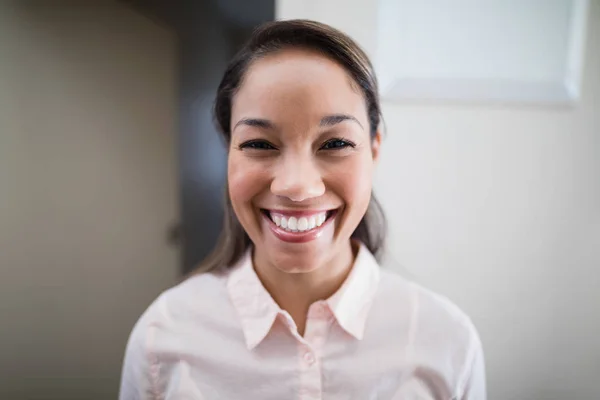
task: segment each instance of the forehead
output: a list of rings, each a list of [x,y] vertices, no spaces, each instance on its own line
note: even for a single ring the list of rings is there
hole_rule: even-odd
[[[367,119],[365,101],[356,84],[342,66],[325,56],[316,52],[302,49],[290,49],[280,51],[255,61],[250,67],[232,104],[232,123],[236,118],[249,117],[262,117],[281,121],[303,119],[307,122],[319,119],[325,114],[344,113],[350,114],[364,123]]]

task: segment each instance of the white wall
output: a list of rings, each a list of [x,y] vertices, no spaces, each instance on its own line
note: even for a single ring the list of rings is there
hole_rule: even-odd
[[[165,243],[166,228],[177,218],[177,177],[175,153],[176,77],[175,36],[119,3],[108,1],[1,1],[0,12],[0,399],[116,399],[124,345],[134,322],[158,292],[175,282],[177,275],[177,251]]]
[[[471,315],[481,334],[487,358],[489,398],[493,400],[591,400],[600,398],[600,292],[596,289],[600,281],[600,2],[592,0],[588,26],[587,50],[581,102],[572,108],[558,108],[441,104],[384,104],[383,111],[388,130],[375,188],[387,209],[391,230],[389,264],[427,286],[447,295]],[[332,0],[308,1],[278,0],[277,19],[310,18],[329,23],[347,32],[361,43],[372,56],[375,46],[376,2],[365,0]]]

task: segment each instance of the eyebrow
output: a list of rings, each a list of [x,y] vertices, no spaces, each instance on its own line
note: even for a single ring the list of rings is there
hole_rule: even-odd
[[[319,125],[322,127],[330,127],[345,121],[352,121],[357,123],[360,127],[364,129],[359,121],[354,117],[350,115],[344,114],[331,114],[333,115],[328,115],[322,118]],[[243,118],[237,122],[233,129],[235,130],[238,126],[243,125],[253,127],[257,127],[265,129],[274,129],[274,124],[270,121],[266,119],[254,118]]]
[[[254,118],[244,118],[239,121],[236,124],[233,129],[237,128],[238,126],[243,125],[254,127],[257,127],[267,129],[273,129],[274,127],[273,123],[268,120],[264,119]]]
[[[359,121],[354,117],[350,115],[344,114],[332,114],[334,115],[329,115],[322,118],[320,122],[320,126],[325,127],[332,126],[340,123],[346,121],[352,121],[357,123],[360,127],[364,129]]]

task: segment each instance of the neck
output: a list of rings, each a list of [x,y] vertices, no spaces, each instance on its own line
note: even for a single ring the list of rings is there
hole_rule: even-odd
[[[254,267],[259,278],[276,303],[290,314],[296,325],[300,334],[304,334],[308,309],[312,303],[329,298],[340,288],[351,270],[354,259],[354,253],[352,243],[348,240],[348,245],[322,265],[306,273],[287,273],[284,269],[261,260],[265,260],[254,253]]]

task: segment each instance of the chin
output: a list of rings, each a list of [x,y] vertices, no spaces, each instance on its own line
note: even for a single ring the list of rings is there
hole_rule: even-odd
[[[317,252],[307,249],[304,251],[299,251],[296,249],[291,249],[287,251],[283,249],[279,250],[269,249],[266,255],[272,264],[279,270],[286,273],[308,273],[318,269],[321,266],[326,263],[327,259],[325,256],[328,252],[322,251]]]

